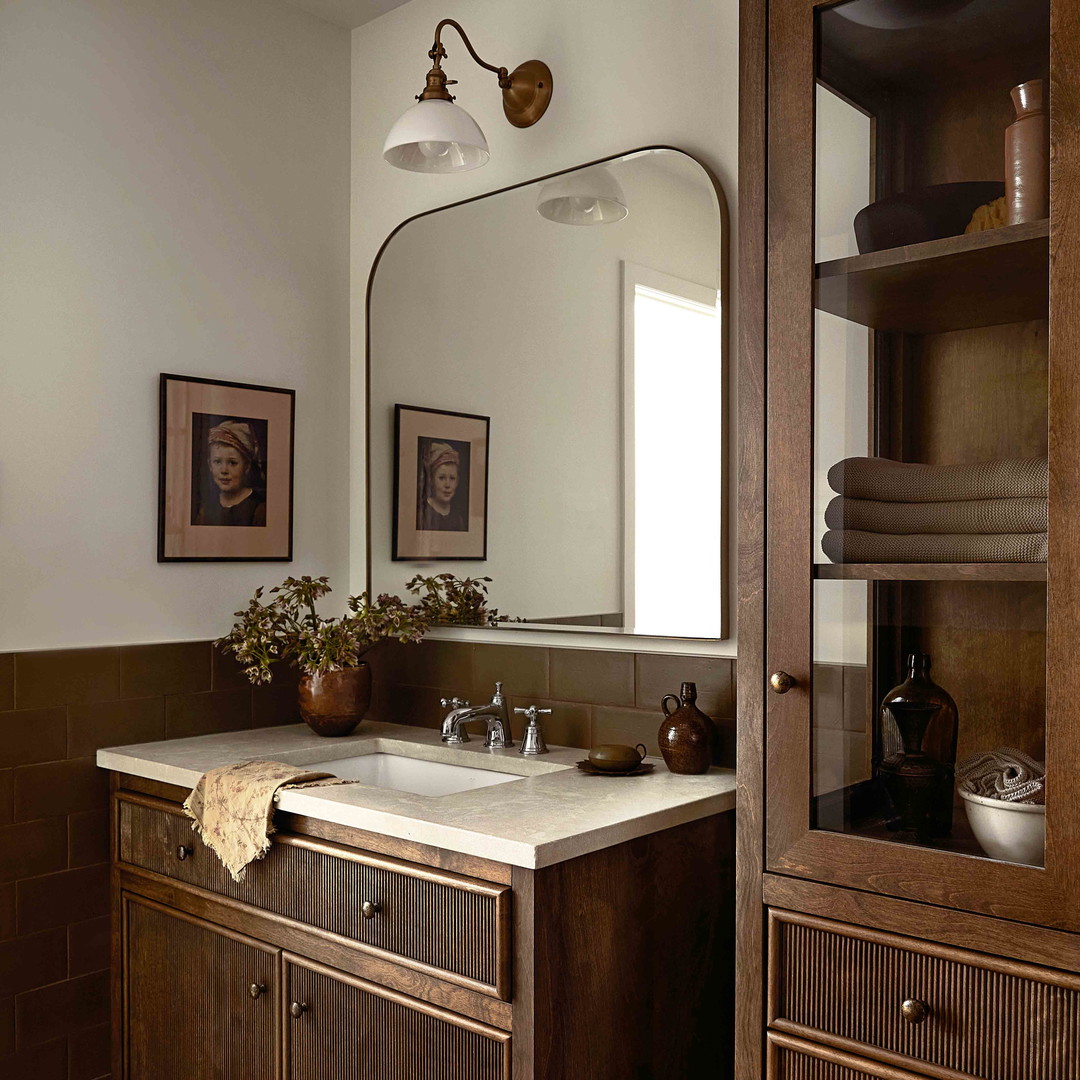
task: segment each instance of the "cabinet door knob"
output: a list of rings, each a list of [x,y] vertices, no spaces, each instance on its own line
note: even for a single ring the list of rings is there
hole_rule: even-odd
[[[193,848],[182,845],[179,845],[176,850],[176,857],[179,861],[183,861],[195,854]]]
[[[926,1002],[919,999],[906,999],[901,1006],[901,1012],[904,1020],[913,1025],[917,1025],[922,1023],[927,1019],[930,1014],[930,1008]]]
[[[249,987],[249,993],[252,999],[256,999],[268,989],[265,984],[252,983]]]
[[[380,903],[371,901],[364,901],[361,906],[361,913],[363,918],[367,920],[373,919],[376,915],[380,913],[382,909]]]
[[[309,1005],[305,1002],[299,1002],[293,1001],[290,1005],[289,1011],[291,1016],[295,1019],[301,1018],[305,1012],[309,1011]]]
[[[797,685],[797,680],[785,671],[780,670],[774,673],[770,676],[769,683],[772,691],[778,694],[785,694]]]

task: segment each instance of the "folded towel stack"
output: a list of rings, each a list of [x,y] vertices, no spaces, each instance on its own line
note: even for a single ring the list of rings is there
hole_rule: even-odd
[[[832,562],[1045,562],[1047,558],[1048,459],[1010,459],[967,465],[939,466],[898,462],[881,458],[848,458],[831,467],[828,476],[830,486],[837,494],[825,511],[828,530],[821,541],[824,553]]]

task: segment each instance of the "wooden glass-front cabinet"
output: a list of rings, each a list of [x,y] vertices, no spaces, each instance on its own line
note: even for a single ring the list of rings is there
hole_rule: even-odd
[[[740,285],[739,931],[736,1074],[743,1080],[873,1076],[959,1080],[1076,1080],[1080,1072],[1080,805],[1074,785],[1080,768],[1080,223],[1080,4],[1066,0],[741,0]],[[989,810],[1035,832],[1032,842],[999,847],[973,823],[952,771],[960,763],[1002,750],[1045,769],[1044,806]],[[1014,171],[1005,148],[1016,145],[1017,98],[1034,139]],[[944,695],[918,678],[895,697],[913,658]],[[1048,120],[1039,135],[1038,91]]]

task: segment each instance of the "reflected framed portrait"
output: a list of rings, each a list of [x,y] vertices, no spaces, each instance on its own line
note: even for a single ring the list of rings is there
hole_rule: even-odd
[[[392,558],[396,561],[421,560],[482,560],[487,558],[488,477],[490,417],[401,404],[394,405],[394,492]]]
[[[294,390],[168,374],[160,375],[160,413],[158,561],[291,561],[292,538],[295,395]]]

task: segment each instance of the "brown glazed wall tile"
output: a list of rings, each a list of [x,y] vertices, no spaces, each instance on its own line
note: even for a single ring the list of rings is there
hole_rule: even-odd
[[[68,756],[75,757],[93,755],[99,748],[163,740],[165,736],[164,713],[164,702],[161,696],[123,701],[70,706],[68,710]]]
[[[550,649],[550,697],[557,700],[616,706],[633,706],[635,699],[635,655],[630,653],[569,649]]]
[[[22,766],[15,770],[15,797],[14,806],[16,823],[106,807],[108,794],[108,774],[97,767],[92,757],[41,764]]]
[[[490,700],[496,681],[503,681],[505,695],[516,697],[546,698],[550,695],[549,662],[549,651],[545,648],[530,646],[483,644],[476,646],[473,656],[473,669],[472,684],[480,700]]]
[[[14,1014],[14,998],[0,996],[0,1063],[6,1057],[14,1053],[15,1049]],[[7,1072],[0,1075],[8,1076]]]
[[[0,655],[0,712],[13,710],[15,706],[14,654],[5,653]]]
[[[120,649],[120,698],[134,698],[175,694],[197,693],[211,690],[211,643],[207,641],[129,646]]]
[[[71,924],[67,928],[67,960],[69,978],[107,969],[110,961],[110,917],[106,915],[92,920]]]
[[[211,690],[241,689],[249,686],[250,682],[242,666],[231,652],[227,652],[212,645],[211,650]]]
[[[110,1066],[110,1049],[111,1027],[106,1024],[73,1034],[69,1040],[69,1071],[67,1080],[104,1080]]]
[[[0,884],[0,940],[6,940],[16,935],[16,886],[14,882]]]
[[[698,694],[697,707],[712,717],[734,717],[732,678],[733,663],[730,658],[638,653],[635,657],[636,667],[636,703],[637,707],[655,710],[659,717],[662,698],[667,694],[679,695],[682,681],[690,681],[696,684]]]
[[[472,699],[476,689],[473,685],[473,654],[477,646],[471,643],[455,641],[438,641],[426,639],[414,648],[406,646],[404,653],[399,659],[400,667],[400,681],[409,685],[452,689],[454,695]]]
[[[43,1045],[24,1048],[9,1056],[0,1057],[0,1077],[9,1078],[13,1080],[67,1080],[67,1067],[68,1061],[67,1042],[64,1038]]]
[[[509,698],[510,708],[523,708],[533,705],[543,708],[552,708],[552,714],[538,717],[539,727],[547,745],[558,745],[588,749],[591,745],[591,706],[558,701],[530,696]],[[524,715],[512,713],[512,728],[515,744],[520,746],[528,723]]]
[[[16,938],[0,944],[0,993],[14,995],[64,980],[67,975],[67,936],[64,928],[55,928],[34,935]]]
[[[67,819],[68,833],[68,866],[72,868],[92,865],[106,861],[110,858],[109,841],[109,813],[107,808],[81,812],[69,815]]]
[[[254,728],[302,723],[302,718],[299,712],[297,686],[291,683],[279,684],[276,678],[271,684],[253,687],[251,691],[252,724]]]
[[[447,711],[440,706],[440,699],[449,693],[437,688],[396,685],[388,689],[381,719],[387,721],[429,728],[439,728]]]
[[[67,756],[67,709],[62,706],[51,708],[0,713],[0,768],[46,761],[61,760]]]
[[[644,743],[650,755],[659,756],[657,736],[661,719],[653,713],[641,710],[600,706],[592,708],[592,746],[608,743],[633,745]]]
[[[251,728],[252,714],[252,695],[249,689],[187,694],[167,697],[165,704],[166,739],[181,738],[219,732],[241,730]]]
[[[105,915],[108,911],[108,894],[109,868],[107,864],[64,871],[58,873],[21,880],[17,883],[17,928],[20,935]]]
[[[16,1041],[20,1047],[32,1046],[107,1023],[109,1019],[109,995],[108,972],[103,971],[30,991],[16,997]]]
[[[18,709],[40,708],[71,703],[82,703],[117,699],[120,695],[119,662],[120,650],[116,648],[89,648],[19,653],[15,655],[15,704]]]
[[[51,873],[65,868],[67,855],[66,821],[61,817],[0,827],[0,881],[13,881],[17,879]]]
[[[13,800],[14,778],[13,770],[9,768],[0,770],[0,826],[10,825],[13,820]]]

